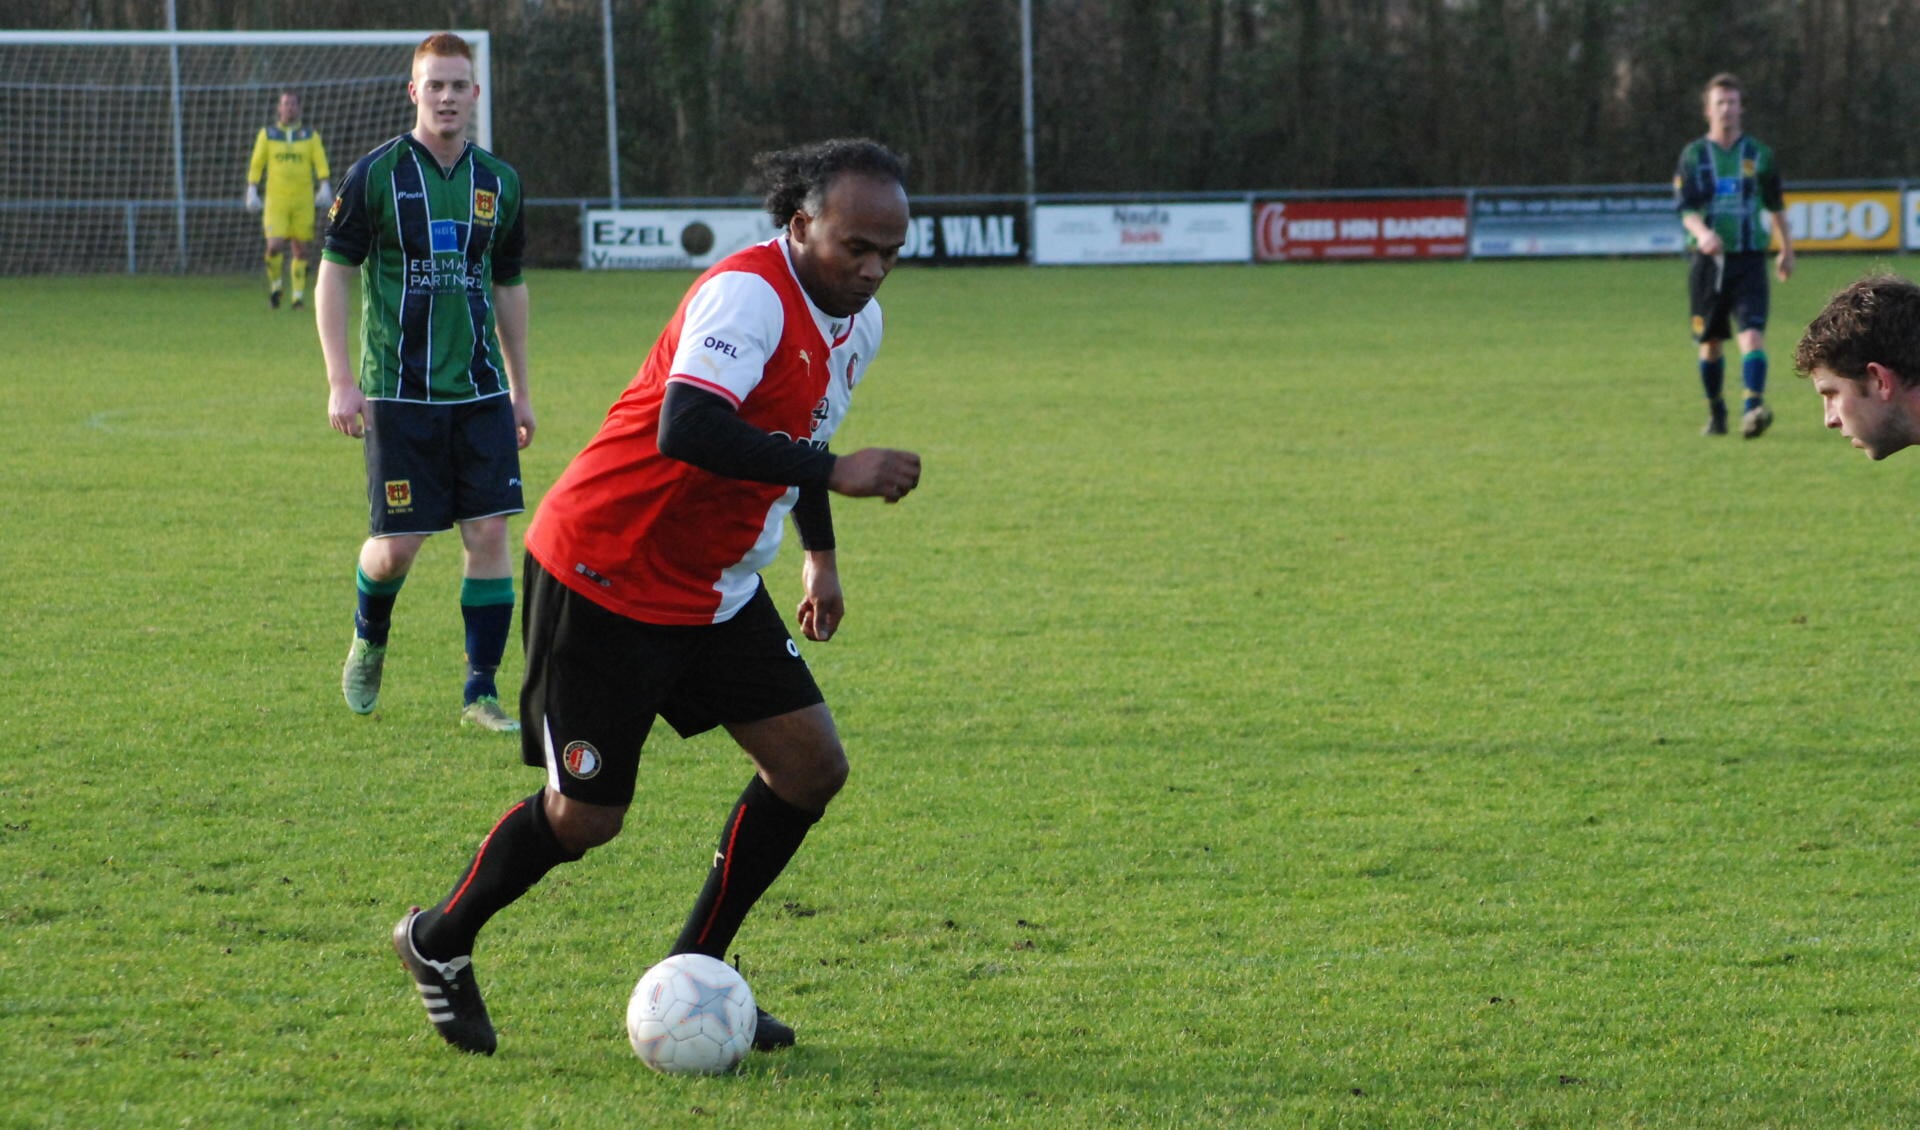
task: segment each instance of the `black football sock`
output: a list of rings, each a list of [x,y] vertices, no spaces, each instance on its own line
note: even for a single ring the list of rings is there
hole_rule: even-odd
[[[725,823],[710,873],[671,953],[701,953],[721,960],[750,909],[781,873],[821,814],[799,809],[780,798],[756,775],[744,790]]]
[[[1742,363],[1742,374],[1745,393],[1743,404],[1743,411],[1751,411],[1763,402],[1768,372],[1768,359],[1764,350],[1753,350],[1744,355]]]
[[[376,646],[385,647],[388,642],[392,610],[406,578],[406,574],[384,581],[375,581],[356,566],[356,589],[358,604],[355,616],[356,634]]]
[[[461,606],[466,632],[468,671],[463,702],[470,703],[483,696],[498,697],[495,675],[502,660],[511,629],[514,606],[512,578],[465,578],[461,590]]]
[[[516,900],[555,866],[581,858],[562,847],[547,821],[541,792],[521,801],[504,814],[478,848],[472,861],[442,903],[419,914],[414,931],[415,947],[423,957],[443,961],[470,953],[479,930],[494,914]]]
[[[1724,357],[1713,359],[1700,359],[1698,363],[1701,382],[1705,396],[1710,403],[1721,401],[1724,382],[1725,366]]]

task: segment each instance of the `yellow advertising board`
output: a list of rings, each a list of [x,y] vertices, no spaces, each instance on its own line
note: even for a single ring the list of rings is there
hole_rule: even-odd
[[[1796,251],[1843,251],[1896,250],[1900,247],[1902,207],[1898,191],[1788,191],[1785,195],[1787,221]]]

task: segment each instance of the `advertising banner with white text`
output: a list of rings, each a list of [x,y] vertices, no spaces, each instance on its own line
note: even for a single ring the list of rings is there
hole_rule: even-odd
[[[1796,251],[1828,251],[1898,250],[1901,243],[1901,200],[1898,191],[1811,191],[1786,191],[1786,218]]]
[[[1259,203],[1254,216],[1255,258],[1259,261],[1462,258],[1466,254],[1468,230],[1467,202],[1464,197],[1435,198],[1295,199]]]
[[[1251,259],[1252,211],[1244,202],[1223,203],[1138,203],[1095,205],[1041,205],[1036,208],[1032,261],[1044,265],[1150,263],[1243,262]]]
[[[1477,258],[1677,254],[1685,250],[1685,234],[1671,195],[1629,191],[1565,193],[1481,194],[1474,201],[1471,253]]]
[[[902,263],[969,266],[1024,262],[1027,252],[1027,215],[1024,201],[958,203],[914,201],[908,233],[898,261]]]
[[[648,209],[588,210],[583,228],[583,268],[588,269],[705,269],[722,258],[778,234],[769,215],[764,210],[715,208],[711,209]]]

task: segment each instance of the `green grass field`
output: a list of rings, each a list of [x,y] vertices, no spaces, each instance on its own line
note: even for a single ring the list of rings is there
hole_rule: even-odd
[[[652,1077],[630,1055],[621,1022],[630,985],[674,937],[747,766],[722,737],[653,741],[628,832],[497,918],[476,957],[502,1043],[494,1059],[462,1057],[433,1037],[385,939],[407,904],[437,900],[499,812],[540,783],[511,743],[458,730],[457,544],[430,544],[401,598],[380,712],[351,716],[337,695],[365,508],[358,445],[325,429],[323,380],[310,323],[266,308],[253,279],[0,279],[5,339],[0,682],[0,1124],[9,1127],[1111,1126],[1896,1127],[1920,1123],[1914,932],[1920,769],[1913,756],[1915,470],[1871,464],[1820,426],[1816,397],[1789,369],[1798,329],[1867,259],[1810,258],[1775,298],[1772,433],[1707,441],[1676,262],[900,271],[884,293],[890,337],[838,443],[921,450],[923,488],[898,507],[841,500],[836,510],[850,619],[832,644],[807,648],[850,748],[853,781],[736,945],[761,1000],[801,1030],[801,1046],[715,1080]],[[684,289],[686,276],[543,274],[532,279],[537,439],[524,464],[535,497],[590,435]],[[768,573],[781,605],[797,601],[797,558]]]

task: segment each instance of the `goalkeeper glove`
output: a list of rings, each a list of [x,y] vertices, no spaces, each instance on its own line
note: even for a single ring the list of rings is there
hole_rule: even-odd
[[[331,204],[333,197],[330,181],[324,180],[319,183],[314,199],[316,207],[325,208]]]
[[[257,185],[249,183],[246,190],[245,201],[245,207],[250,212],[260,212],[263,208],[263,202]]]

